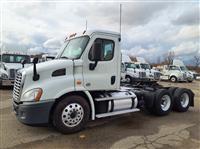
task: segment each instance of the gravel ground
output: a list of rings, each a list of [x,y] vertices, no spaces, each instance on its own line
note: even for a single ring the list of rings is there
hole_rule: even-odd
[[[41,149],[48,148],[50,149],[61,148],[69,149],[82,148],[94,149],[99,148],[108,149],[106,148],[117,149],[135,148],[140,149],[153,149],[157,148],[161,149],[163,148],[170,149],[174,148],[179,149],[200,149],[200,81],[195,81],[192,83],[177,83],[175,84],[167,82],[159,82],[165,86],[175,86],[188,88],[192,89],[195,94],[195,107],[191,107],[188,112],[183,113],[171,112],[170,115],[162,117],[158,117],[142,112],[128,114],[111,118],[107,118],[90,122],[86,129],[78,133],[67,135],[60,134],[51,127],[33,127],[22,124],[17,120],[12,110],[11,98],[12,94],[12,89],[6,88],[0,90],[0,148],[9,148],[26,149],[37,148]]]

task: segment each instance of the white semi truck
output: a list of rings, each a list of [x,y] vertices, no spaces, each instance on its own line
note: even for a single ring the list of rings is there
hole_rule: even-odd
[[[140,69],[138,64],[136,64],[133,62],[127,62],[123,63],[123,64],[125,68],[125,75],[123,77],[125,78],[126,82],[131,83],[135,83],[147,80],[149,80],[149,78],[147,78],[146,73],[144,70]]]
[[[160,71],[158,71],[154,69],[152,69],[151,65],[142,57],[135,57],[136,62],[135,63],[137,66],[138,64],[138,71],[144,71],[146,73],[146,77],[151,80],[158,80],[160,79],[160,75],[161,75]]]
[[[25,124],[31,125],[47,123],[52,123],[59,132],[66,133],[71,133],[79,131],[84,128],[84,127],[88,121],[127,113],[138,112],[141,107],[146,107],[150,112],[161,116],[169,114],[172,108],[180,112],[186,112],[190,106],[194,106],[194,95],[191,90],[183,88],[172,88],[159,86],[134,86],[120,83],[121,77],[121,67],[120,34],[118,33],[106,31],[88,31],[81,34],[73,34],[64,44],[55,60],[45,62],[41,63],[37,63],[37,57],[33,61],[33,66],[19,70],[15,80],[15,83],[13,91],[13,108],[19,121]]]
[[[196,76],[199,74],[197,72],[189,70],[185,65],[186,64],[182,63],[184,62],[178,59],[174,59],[176,60],[173,60],[173,65],[174,65],[178,67],[179,67],[179,68],[181,71],[186,73],[187,81],[190,82],[192,82],[195,78],[196,80]]]
[[[30,66],[30,56],[23,53],[9,52],[2,52],[0,56],[1,61],[0,76],[0,87],[3,86],[12,86],[14,83],[14,81],[17,70],[21,69],[23,66],[23,64],[25,68],[26,67]],[[20,63],[23,61],[24,61],[24,64]]]
[[[160,80],[170,80],[172,82],[178,82],[185,81],[192,82],[194,78],[193,79],[193,74],[188,73],[182,70],[180,66],[172,65],[164,65],[162,70],[161,72],[162,74],[160,78],[162,79]]]

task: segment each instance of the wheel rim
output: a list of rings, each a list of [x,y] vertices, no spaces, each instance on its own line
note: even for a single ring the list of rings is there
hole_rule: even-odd
[[[125,78],[127,79],[127,82],[130,82],[131,81],[130,77]]]
[[[184,107],[184,108],[188,106],[189,102],[189,97],[188,93],[183,93],[180,98],[180,102],[182,107]]]
[[[173,76],[171,79],[172,82],[175,82],[176,80]]]
[[[161,102],[161,107],[163,111],[167,111],[170,107],[171,103],[171,99],[169,95],[164,95],[163,97],[162,95]]]
[[[62,120],[63,124],[69,127],[74,127],[78,125],[82,120],[84,116],[84,112],[83,108],[80,104],[76,103],[72,103],[68,105],[67,105],[64,109],[62,113]]]

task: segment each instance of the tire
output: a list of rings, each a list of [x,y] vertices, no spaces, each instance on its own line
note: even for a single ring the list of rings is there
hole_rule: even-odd
[[[154,103],[154,106],[152,108],[154,109],[152,109],[154,114],[160,116],[168,115],[170,112],[172,108],[173,102],[172,96],[171,95],[169,91],[165,89],[160,89],[155,92],[156,96]]]
[[[187,89],[183,88],[179,88],[175,91],[174,96],[174,104],[173,109],[178,112],[184,112],[188,111],[189,106],[190,106],[192,95],[191,96],[191,91]]]
[[[179,87],[170,87],[168,90],[172,97],[173,99],[174,95],[175,90]]]
[[[132,77],[127,75],[126,77],[125,77],[127,82],[131,84],[133,81]]]
[[[192,83],[194,81],[192,80],[188,80],[189,83]]]
[[[177,77],[173,76],[171,76],[170,79],[170,81],[174,83],[177,82]]]
[[[90,116],[90,108],[88,102],[82,97],[76,95],[72,95],[72,96],[67,97],[60,101],[56,106],[53,113],[53,124],[56,129],[60,132],[64,134],[67,134],[77,132],[83,129],[85,125],[88,121]]]

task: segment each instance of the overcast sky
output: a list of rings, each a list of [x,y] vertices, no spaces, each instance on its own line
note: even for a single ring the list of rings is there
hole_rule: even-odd
[[[82,32],[85,28],[85,22],[88,21],[88,29],[101,29],[106,30],[119,31],[119,3],[88,2],[88,3],[50,2],[37,2],[33,3],[3,3],[1,9],[2,14],[1,17],[3,30],[1,31],[3,36],[0,43],[3,44],[4,49],[11,50],[18,50],[36,52],[40,51],[45,52],[53,52],[59,49],[62,44],[65,37],[71,33],[76,32]],[[135,56],[141,56],[146,58],[150,62],[154,62],[163,57],[169,50],[173,50],[178,58],[183,59],[188,64],[192,64],[192,62],[194,55],[200,54],[200,36],[199,32],[200,28],[199,19],[200,7],[199,2],[136,2],[132,3],[122,3],[122,38],[121,47],[124,53],[129,53]]]

